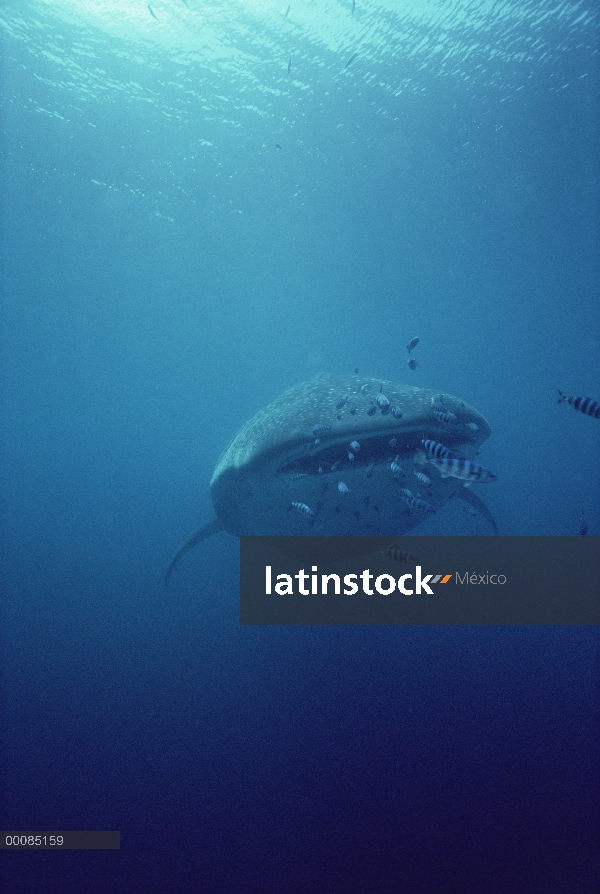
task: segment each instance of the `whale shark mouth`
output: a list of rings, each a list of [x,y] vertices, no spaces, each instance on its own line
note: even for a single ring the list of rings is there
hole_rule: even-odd
[[[277,471],[278,476],[288,477],[336,472],[366,470],[373,464],[390,463],[398,456],[402,459],[412,458],[418,449],[422,449],[421,440],[427,435],[423,428],[410,433],[397,426],[384,433],[380,431],[373,434],[363,433],[355,434],[356,441],[360,438],[360,449],[353,450],[347,438],[324,443],[310,450],[287,457],[281,463]],[[445,439],[451,450],[468,449],[464,441],[460,441],[454,437]],[[395,437],[396,443],[390,443]]]

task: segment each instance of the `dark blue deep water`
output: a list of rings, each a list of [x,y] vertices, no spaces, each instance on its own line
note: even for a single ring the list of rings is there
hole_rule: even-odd
[[[320,372],[361,373],[458,394],[486,416],[493,431],[481,454],[499,480],[482,491],[503,535],[577,535],[582,509],[592,537],[600,535],[600,421],[556,402],[557,391],[600,399],[598,10],[593,0],[379,0],[308,0],[263,0],[12,0],[0,8],[2,173],[2,360],[1,829],[121,830],[121,851],[0,854],[1,894],[372,892],[378,894],[590,894],[600,891],[600,665],[596,628],[240,628],[238,540],[221,532],[188,554],[166,592],[163,573],[177,545],[212,514],[208,483],[221,451],[245,421],[284,390]],[[488,534],[483,522],[451,504],[416,533]],[[419,368],[409,371],[405,344],[417,334]]]

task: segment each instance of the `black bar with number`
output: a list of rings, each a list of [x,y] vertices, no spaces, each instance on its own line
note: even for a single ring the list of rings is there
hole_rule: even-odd
[[[21,850],[28,849],[32,850],[103,849],[120,849],[120,832],[116,831],[13,831],[0,832],[0,849],[11,850]]]

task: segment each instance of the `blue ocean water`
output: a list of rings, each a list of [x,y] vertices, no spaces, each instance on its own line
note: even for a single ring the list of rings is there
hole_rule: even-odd
[[[485,415],[493,429],[481,458],[499,477],[483,494],[504,535],[577,535],[583,510],[592,537],[600,534],[600,423],[557,400],[557,390],[600,400],[598,11],[592,2],[357,1],[292,1],[212,0],[6,0],[0,10],[2,42],[2,693],[0,823],[3,829],[119,829],[120,852],[1,853],[0,888],[3,892],[358,892],[423,894],[596,892],[600,886],[599,639],[595,628],[240,628],[237,539],[221,532],[189,554],[167,592],[163,574],[177,545],[212,514],[208,484],[219,455],[244,422],[288,387],[320,372],[361,373],[458,394]],[[483,522],[452,504],[417,532],[487,534]],[[406,343],[419,335],[417,370],[407,368]]]

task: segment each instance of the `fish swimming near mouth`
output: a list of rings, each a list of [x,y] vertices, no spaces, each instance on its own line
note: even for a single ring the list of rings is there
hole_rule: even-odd
[[[423,439],[443,440],[452,452],[470,460],[491,432],[485,417],[458,398],[445,395],[445,405],[463,424],[450,428],[437,420],[432,410],[432,400],[439,392],[365,377],[324,374],[289,389],[242,426],[217,463],[210,485],[216,517],[191,535],[175,554],[166,574],[167,583],[176,565],[191,548],[221,529],[237,536],[401,536],[423,522],[427,514],[410,509],[402,500],[398,484],[389,470],[389,440],[395,437],[398,462],[410,468]],[[462,481],[436,476],[428,491],[427,500],[435,512],[455,496],[473,505],[498,533],[493,516],[479,498],[465,492]],[[368,411],[382,391],[401,412],[401,417]],[[360,442],[360,451],[349,461],[347,446],[353,438]],[[337,483],[342,473],[348,491],[340,502]],[[312,514],[288,511],[295,504],[310,506]],[[315,441],[314,426],[320,426],[323,434]],[[348,399],[340,410],[341,395]]]

